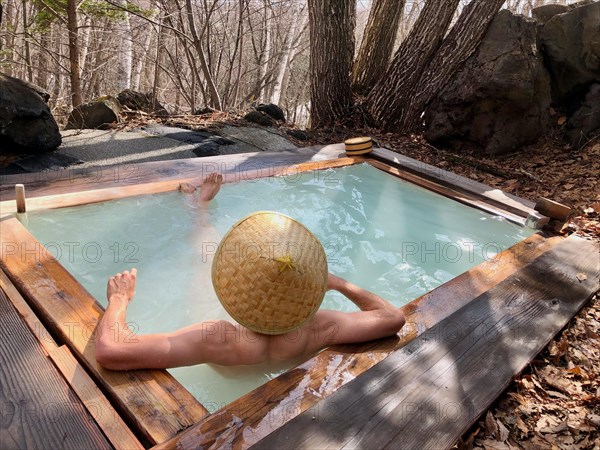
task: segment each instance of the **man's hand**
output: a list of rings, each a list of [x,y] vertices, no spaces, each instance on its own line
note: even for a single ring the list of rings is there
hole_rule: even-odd
[[[122,300],[129,302],[135,295],[136,280],[137,268],[132,268],[131,272],[125,271],[122,273],[118,273],[114,276],[110,278],[107,284],[107,297],[109,301],[114,300]]]

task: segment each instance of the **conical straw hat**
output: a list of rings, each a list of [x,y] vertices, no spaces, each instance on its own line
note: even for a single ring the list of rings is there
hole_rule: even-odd
[[[325,252],[320,242],[306,227],[289,217],[279,213],[262,211],[251,214],[234,225],[223,238],[216,252],[212,268],[212,282],[219,300],[230,315],[240,324],[254,331],[265,334],[282,334],[295,330],[310,320],[318,309],[326,292],[328,271]]]

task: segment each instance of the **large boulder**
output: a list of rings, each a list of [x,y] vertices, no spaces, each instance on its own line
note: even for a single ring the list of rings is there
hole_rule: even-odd
[[[285,115],[282,109],[278,105],[271,103],[267,104],[261,104],[256,106],[256,110],[262,112],[266,113],[268,115],[273,119],[280,121],[285,121]]]
[[[130,89],[126,89],[118,94],[117,99],[121,105],[134,111],[140,111],[156,115],[162,117],[168,116],[168,112],[151,93],[141,93]]]
[[[552,16],[543,27],[540,32],[541,49],[553,79],[553,90],[555,101],[561,103],[570,100],[574,97],[583,97],[591,84],[600,82],[600,2],[594,2],[589,4],[578,5],[570,11]]]
[[[0,73],[0,137],[3,149],[26,150],[32,152],[46,152],[56,149],[62,141],[58,126],[46,102],[50,96],[43,89],[18,79]]]
[[[274,125],[274,121],[270,116],[263,112],[254,110],[255,111],[251,111],[244,116],[244,119],[250,122],[258,124],[262,126],[269,127]]]
[[[574,112],[567,123],[566,132],[566,136],[573,147],[580,148],[586,144],[593,137],[596,132],[600,130],[600,84],[593,84],[588,91],[587,94],[579,106]]]
[[[121,106],[116,98],[109,96],[103,96],[92,102],[81,105],[73,109],[69,116],[67,125],[64,129],[102,129],[113,123],[121,122],[120,116]]]
[[[571,10],[572,9],[569,5],[557,4],[547,4],[532,9],[532,17],[540,24],[544,24],[557,14],[562,14]]]
[[[523,16],[517,16],[506,10],[501,10],[493,21],[476,52],[469,58],[427,110],[425,115],[426,127],[425,137],[431,142],[440,143],[459,149],[465,144],[476,144],[489,154],[505,153],[535,142],[544,134],[549,124],[549,107],[551,102],[550,79],[537,49],[536,22]]]

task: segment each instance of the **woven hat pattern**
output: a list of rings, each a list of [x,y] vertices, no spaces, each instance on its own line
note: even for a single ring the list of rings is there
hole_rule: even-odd
[[[227,311],[237,322],[250,329],[263,334],[281,334],[295,330],[310,320],[322,302],[327,287],[327,263],[324,249],[316,237],[301,224],[284,215],[270,212],[260,212],[251,215],[234,225],[220,243],[213,262],[212,279],[217,296]]]

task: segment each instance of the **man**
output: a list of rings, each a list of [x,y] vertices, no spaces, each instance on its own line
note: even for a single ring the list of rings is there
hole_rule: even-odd
[[[207,363],[229,366],[238,365],[252,365],[270,361],[283,361],[314,354],[326,347],[337,344],[357,343],[394,335],[401,329],[406,321],[402,311],[380,297],[332,274],[328,275],[327,289],[340,292],[357,305],[362,311],[349,313],[319,309],[309,322],[296,331],[280,335],[264,335],[224,320],[201,322],[170,333],[137,335],[127,328],[126,321],[127,306],[134,296],[136,283],[136,268],[117,274],[109,279],[107,287],[108,306],[97,328],[96,359],[104,368],[116,370],[167,368]],[[204,179],[199,200],[205,204],[213,199],[219,191],[222,180],[222,175],[210,174]],[[181,190],[186,193],[193,193],[195,188],[189,184],[181,185]]]

